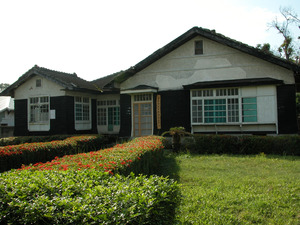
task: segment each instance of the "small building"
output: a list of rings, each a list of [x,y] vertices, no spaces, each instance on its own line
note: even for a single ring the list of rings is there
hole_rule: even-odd
[[[14,126],[14,99],[10,97],[4,96],[0,96],[0,137],[8,137],[13,136]]]
[[[117,134],[123,137],[159,134],[173,127],[182,126],[192,133],[262,134],[292,134],[298,132],[296,113],[295,93],[299,78],[300,66],[237,41],[229,38],[210,30],[194,27],[152,54],[129,69],[89,82],[73,74],[59,72],[36,66],[28,71],[1,94],[15,97],[15,135],[61,134],[92,133]]]

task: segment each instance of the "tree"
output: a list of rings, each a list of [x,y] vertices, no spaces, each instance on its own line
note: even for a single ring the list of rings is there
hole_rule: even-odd
[[[269,54],[273,54],[272,50],[271,52],[271,47],[269,43],[264,43],[263,45],[259,44],[257,44],[256,48],[260,49],[262,52]]]
[[[294,40],[291,34],[290,30],[290,26],[294,24],[296,24],[300,29],[300,19],[299,21],[298,16],[291,8],[284,7],[284,8],[280,7],[280,12],[283,17],[284,17],[284,21],[279,23],[278,18],[275,18],[269,25],[269,27],[277,30],[279,34],[281,34],[283,38],[283,43],[278,47],[278,51],[281,57],[283,57],[287,60],[290,61],[294,61],[299,64],[299,49],[297,49],[294,43]],[[299,36],[298,39],[300,38]]]
[[[0,86],[0,92],[1,92],[7,88],[9,86],[11,86],[9,84],[5,83],[1,83]]]

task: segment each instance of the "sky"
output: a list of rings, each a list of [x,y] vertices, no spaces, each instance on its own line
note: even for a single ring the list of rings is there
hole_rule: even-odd
[[[157,50],[170,42],[194,26],[210,29],[236,40],[255,47],[257,44],[270,43],[274,49],[280,45],[281,39],[274,29],[268,29],[268,24],[277,17],[281,21],[279,7],[291,7],[300,16],[300,0],[211,0],[207,1],[195,0],[111,0],[107,1],[93,0],[0,0],[0,83],[7,83],[11,84],[35,65],[62,72],[73,73],[86,80],[91,81],[133,66]],[[300,36],[300,29],[293,30],[295,36]]]

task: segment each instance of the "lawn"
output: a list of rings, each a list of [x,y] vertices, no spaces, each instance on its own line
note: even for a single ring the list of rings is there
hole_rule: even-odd
[[[177,180],[181,184],[182,202],[177,210],[176,218],[177,224],[300,224],[300,157],[268,156],[263,154],[255,156],[204,155],[176,154],[168,153],[160,170],[161,175],[168,176]]]

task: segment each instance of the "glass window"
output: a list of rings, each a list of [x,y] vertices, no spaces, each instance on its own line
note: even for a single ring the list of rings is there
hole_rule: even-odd
[[[196,41],[195,44],[195,55],[202,55],[203,53],[203,42],[201,39],[200,41]]]
[[[43,97],[34,97],[29,99],[29,111],[30,109],[29,116],[29,121],[32,123],[48,122],[49,120],[49,97],[47,96]]]
[[[243,122],[257,122],[257,102],[256,97],[253,97],[249,98],[243,98],[242,101],[242,112]]]
[[[78,121],[89,121],[90,119],[90,99],[86,97],[77,97],[79,96],[75,97],[75,120]]]
[[[213,123],[227,123],[250,122],[257,122],[257,97],[241,98],[239,95],[239,88],[224,88],[222,89],[214,89],[192,90],[191,93],[191,120],[192,124]]]

